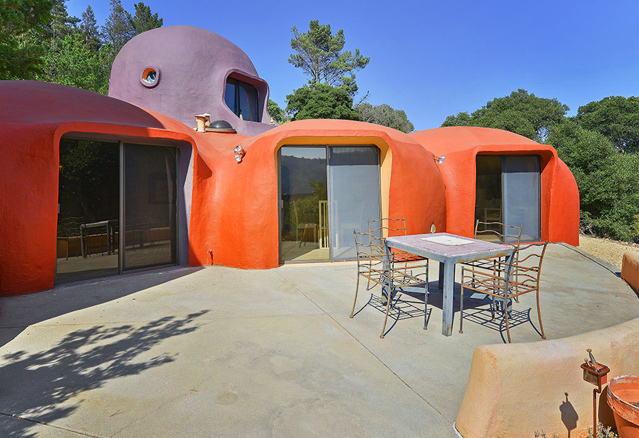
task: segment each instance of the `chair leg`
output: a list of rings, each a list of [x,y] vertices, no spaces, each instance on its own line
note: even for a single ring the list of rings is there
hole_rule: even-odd
[[[424,308],[425,313],[424,318],[424,325],[423,329],[427,331],[428,318],[428,314],[427,310],[428,306],[428,299],[429,295],[428,284],[428,263],[426,266],[426,278],[425,287]]]
[[[353,318],[354,316],[354,312],[356,304],[358,294],[359,282],[360,276],[358,272],[357,278],[355,296],[354,301],[352,309],[350,316],[350,318]]]
[[[424,304],[425,315],[424,316],[424,324],[423,329],[426,330],[427,330],[428,318],[428,310],[427,312],[428,306],[428,299],[429,293],[427,289],[426,289],[425,293]]]
[[[389,292],[387,297],[386,310],[383,326],[382,331],[380,337],[382,339],[384,339],[385,333],[385,329],[387,322],[390,307],[392,299],[391,296],[392,294]]]
[[[463,303],[464,289],[463,282],[461,287],[460,304],[460,326],[459,333],[462,334],[463,334]]]
[[[508,297],[504,298],[503,309],[505,316],[506,327],[508,340],[509,343],[512,343],[509,329],[508,308],[508,301],[507,303]]]
[[[540,313],[539,291],[538,289],[537,289],[536,293],[537,295],[537,307],[539,322],[542,335],[542,339],[546,339],[546,336],[544,331]]]

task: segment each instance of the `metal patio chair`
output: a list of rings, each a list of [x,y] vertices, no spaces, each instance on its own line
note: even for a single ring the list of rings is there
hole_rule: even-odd
[[[509,317],[511,300],[528,293],[536,293],[537,310],[542,339],[546,339],[540,312],[539,297],[539,285],[542,265],[548,241],[543,244],[532,244],[525,246],[515,246],[513,256],[507,261],[495,261],[484,268],[473,266],[462,266],[462,273],[460,308],[460,333],[463,333],[463,299],[465,290],[469,290],[493,297],[493,302],[491,306],[492,320],[495,316],[495,301],[503,303],[501,307],[505,320],[508,342],[512,342],[510,332]]]
[[[426,313],[428,298],[428,264],[426,260],[416,265],[412,263],[409,267],[405,257],[386,251],[384,247],[380,247],[379,238],[370,233],[361,233],[354,230],[357,255],[357,281],[354,301],[350,317],[354,317],[360,283],[360,278],[366,279],[367,283],[366,289],[367,291],[379,286],[381,290],[380,297],[382,304],[386,306],[385,317],[380,338],[384,339],[390,307],[395,307],[393,303],[398,301],[401,293],[424,293],[424,308]],[[427,323],[425,318],[424,329]],[[419,273],[413,275],[414,271]]]

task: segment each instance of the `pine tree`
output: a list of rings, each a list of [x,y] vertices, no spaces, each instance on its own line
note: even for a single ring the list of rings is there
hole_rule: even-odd
[[[124,45],[135,35],[135,31],[130,21],[130,14],[127,13],[122,6],[121,0],[111,0],[111,12],[105,23],[102,27],[102,33],[104,42],[111,44],[116,55]]]
[[[163,19],[158,17],[158,13],[151,14],[151,8],[142,2],[140,2],[134,5],[135,10],[135,14],[132,18],[128,13],[129,22],[135,33],[137,35],[149,30],[161,27],[163,24]]]
[[[99,29],[92,7],[88,5],[85,11],[82,15],[79,28],[84,38],[85,43],[91,52],[97,52],[101,45]]]

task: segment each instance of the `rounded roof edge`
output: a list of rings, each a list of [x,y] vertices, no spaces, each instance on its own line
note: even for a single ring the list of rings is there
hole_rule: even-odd
[[[455,126],[453,127],[442,127],[414,132],[409,134],[427,148],[432,149],[436,152],[446,151],[463,150],[483,146],[518,145],[531,147],[542,145],[528,138],[512,132],[499,129],[492,128],[461,126]]]
[[[0,120],[5,123],[30,123],[35,124],[77,122],[87,122],[133,126],[149,128],[182,130],[187,127],[168,117],[121,100],[90,91],[64,85],[34,81],[0,81],[0,100],[5,104],[0,107]]]

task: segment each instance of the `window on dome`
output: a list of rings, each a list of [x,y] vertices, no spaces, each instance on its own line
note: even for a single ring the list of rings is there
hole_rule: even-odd
[[[261,122],[258,102],[258,93],[256,88],[252,85],[230,77],[226,80],[225,101],[227,105],[239,118],[243,120]]]

